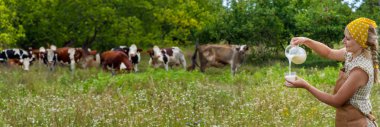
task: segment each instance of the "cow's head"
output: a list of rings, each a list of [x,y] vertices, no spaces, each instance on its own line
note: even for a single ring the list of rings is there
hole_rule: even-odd
[[[31,52],[28,52],[24,50],[19,50],[17,51],[20,56],[20,62],[23,63],[23,69],[28,71],[29,69],[29,67],[31,64],[35,59],[34,54],[33,56]]]
[[[162,52],[158,46],[154,46],[153,49],[153,54],[152,58],[156,59],[162,57]]]
[[[33,60],[32,58],[25,58],[19,61],[22,62],[23,65],[22,68],[27,71],[29,70],[29,67],[31,63]]]
[[[246,54],[246,53],[248,50],[249,49],[247,45],[237,45],[239,46],[235,46],[236,51],[238,51],[238,53],[243,55]]]
[[[52,62],[56,62],[53,60],[57,59],[56,47],[53,45],[48,49],[43,48],[45,47],[40,47],[40,51],[41,57],[44,63],[51,69],[52,69],[51,66],[52,68],[52,64],[55,64]]]
[[[131,72],[133,68],[133,64],[129,61],[127,62],[121,62],[120,66],[119,67],[120,71],[124,70],[128,72]]]
[[[136,56],[138,52],[137,51],[137,46],[134,44],[132,44],[129,48],[129,52],[128,53],[129,57],[135,57]]]
[[[54,68],[55,63],[56,65],[57,59],[57,52],[55,50],[51,49],[47,49],[46,52],[45,58],[44,60],[50,70],[53,70]]]
[[[38,51],[38,56],[37,54],[38,59],[43,60],[45,56],[46,52],[46,49],[44,47],[40,47]]]
[[[235,46],[235,48],[237,52],[236,56],[237,60],[237,62],[241,64],[244,60],[248,50],[249,49],[247,45],[237,45],[239,46]]]

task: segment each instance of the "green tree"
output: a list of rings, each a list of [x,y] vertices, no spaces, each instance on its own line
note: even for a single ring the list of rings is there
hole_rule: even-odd
[[[216,3],[209,0],[205,1],[195,0],[168,0],[164,1],[160,0],[155,0],[153,2],[155,6],[153,14],[159,27],[157,28],[160,30],[159,34],[160,42],[156,42],[164,45],[173,44],[189,44],[189,41],[194,41],[198,32],[202,30],[212,18],[212,11],[211,11],[205,7],[213,7],[209,5]],[[219,4],[221,4],[219,0]]]
[[[25,37],[24,30],[23,26],[20,24],[18,24],[18,19],[16,16],[17,12],[16,11],[9,8],[7,7],[10,6],[15,6],[15,2],[13,1],[8,1],[8,3],[5,2],[7,1],[1,0],[0,1],[0,48],[8,48],[14,46],[17,41],[21,38]]]
[[[129,4],[119,1],[87,0],[68,0],[64,1],[60,0],[46,0],[42,1],[26,0],[19,0],[17,8],[19,16],[23,24],[27,30],[26,35],[27,36],[25,40],[19,42],[19,45],[37,45],[44,46],[47,44],[54,44],[60,47],[62,46],[85,47],[90,47],[102,50],[106,50],[117,45],[126,45],[134,42],[128,40],[130,39],[134,40],[142,36],[141,21],[135,17],[131,16],[130,17],[121,15],[123,13],[117,13],[123,8],[118,8]]]
[[[356,10],[355,14],[355,18],[362,17],[366,17],[372,19],[378,23],[379,26],[380,20],[380,1],[378,0],[364,0],[360,7]]]
[[[307,7],[300,10],[300,13],[296,14],[296,26],[299,30],[296,36],[306,36],[315,39],[331,46],[331,45],[335,43],[339,43],[343,37],[343,32],[345,27],[351,18],[352,14],[352,10],[347,5],[342,3],[340,0],[326,1],[322,2],[319,0],[311,0],[303,2],[301,6]]]

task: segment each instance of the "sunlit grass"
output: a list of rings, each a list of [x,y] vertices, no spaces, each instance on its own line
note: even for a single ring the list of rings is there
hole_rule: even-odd
[[[0,67],[0,94],[1,98],[0,105],[0,124],[12,126],[144,126],[334,126],[334,108],[321,103],[305,90],[284,87],[284,73],[288,71],[286,65],[278,63],[271,66],[263,66],[257,67],[247,64],[240,68],[236,76],[232,76],[228,67],[221,69],[208,69],[205,74],[198,71],[189,72],[176,68],[166,71],[162,69],[154,69],[141,65],[141,71],[137,73],[121,74],[114,76],[109,73],[95,68],[89,69],[78,69],[74,72],[70,72],[68,67],[59,67],[53,72],[47,71],[45,67],[34,66],[31,71],[27,72],[13,68]],[[322,90],[331,93],[338,73],[338,67],[312,68],[305,68],[295,65],[297,74]],[[375,85],[371,97],[376,115],[380,117],[379,85]]]

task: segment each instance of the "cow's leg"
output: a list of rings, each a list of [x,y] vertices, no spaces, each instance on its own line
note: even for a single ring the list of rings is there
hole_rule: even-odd
[[[199,55],[200,65],[200,70],[203,74],[204,73],[207,66],[208,62],[206,58],[203,54],[200,53]]]
[[[150,58],[148,63],[150,68],[152,65],[153,67],[152,59],[153,58]]]
[[[201,61],[200,66],[201,73],[202,71],[204,73],[208,63],[206,60],[202,60],[204,61]]]
[[[70,62],[71,71],[74,71],[75,67],[75,55],[76,51],[75,48],[69,48],[68,51]]]
[[[107,70],[107,65],[103,62],[101,65],[103,70]]]
[[[122,61],[119,68],[120,72],[122,70],[127,69],[127,67]]]
[[[184,55],[182,54],[180,58],[180,63],[184,66],[182,67],[186,70],[187,65],[186,64],[186,60]]]
[[[167,66],[169,66],[168,63],[164,63],[165,70],[166,70],[167,72],[169,67]]]
[[[75,67],[75,60],[71,60],[70,63],[70,67],[71,71],[74,71]]]
[[[235,75],[236,71],[237,71],[237,67],[236,63],[233,62],[231,65],[231,74],[234,75]]]
[[[115,75],[115,71],[114,64],[112,64],[111,67],[111,73],[113,77]]]
[[[138,72],[138,64],[134,64],[134,71],[137,72]]]

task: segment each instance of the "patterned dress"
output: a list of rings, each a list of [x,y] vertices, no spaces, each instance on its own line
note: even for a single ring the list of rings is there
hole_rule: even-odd
[[[350,71],[354,68],[359,68],[366,72],[368,74],[369,78],[369,79],[366,85],[359,88],[351,98],[350,97],[349,103],[359,110],[366,116],[371,113],[372,107],[370,100],[370,95],[371,89],[374,83],[374,71],[372,59],[366,58],[363,53],[359,55],[355,58],[352,58],[352,53],[346,53],[345,67],[347,71],[345,72],[346,76],[349,76]],[[375,125],[371,122],[368,119],[368,127],[374,127]]]

